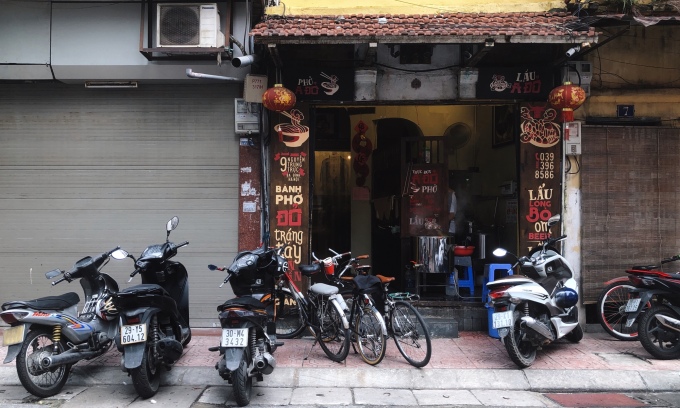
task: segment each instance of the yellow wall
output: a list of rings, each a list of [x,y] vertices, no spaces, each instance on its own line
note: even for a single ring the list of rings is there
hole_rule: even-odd
[[[485,1],[481,0],[461,0],[455,1],[447,0],[407,1],[392,0],[370,1],[358,2],[354,0],[287,0],[283,2],[279,2],[279,6],[267,7],[266,14],[272,15],[310,15],[363,14],[378,14],[382,13],[397,14],[432,14],[452,12],[463,12],[467,13],[484,12],[488,13],[509,12],[538,12],[565,7],[564,1],[528,0]]]
[[[593,73],[590,96],[582,107],[575,111],[575,118],[582,121],[586,116],[605,117],[616,117],[616,105],[635,105],[635,117],[660,117],[664,126],[680,127],[680,42],[676,38],[679,31],[678,26],[658,26],[642,27],[632,27],[628,32],[586,55],[586,59],[592,63]],[[602,35],[601,40],[607,38]]]

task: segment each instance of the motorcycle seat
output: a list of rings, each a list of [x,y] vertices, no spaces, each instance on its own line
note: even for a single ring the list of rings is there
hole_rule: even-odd
[[[222,305],[217,306],[217,311],[221,312],[231,307],[241,307],[245,308],[249,310],[254,308],[257,309],[264,309],[265,305],[260,301],[252,297],[248,296],[242,296],[225,301]]]
[[[27,301],[11,301],[5,302],[2,306],[2,311],[17,308],[21,309],[26,308],[40,310],[62,310],[77,304],[81,300],[76,292],[70,292],[57,296],[49,296]]]
[[[159,295],[170,296],[168,292],[164,288],[159,285],[155,284],[141,284],[126,288],[120,291],[113,296],[122,297],[134,296],[145,295]]]
[[[644,271],[648,271],[653,270],[659,268],[659,266],[657,265],[648,265],[644,266],[634,266],[630,269],[634,271],[637,270]]]
[[[306,265],[299,265],[298,268],[303,275],[306,276],[311,276],[321,271],[321,264],[317,263],[318,264]]]

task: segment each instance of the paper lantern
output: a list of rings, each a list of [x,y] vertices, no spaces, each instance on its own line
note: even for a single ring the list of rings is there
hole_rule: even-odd
[[[289,110],[295,106],[296,102],[296,98],[294,93],[280,84],[276,84],[272,87],[265,91],[262,97],[262,101],[265,108],[273,111],[280,112]]]
[[[567,81],[562,85],[557,87],[551,91],[548,98],[548,102],[554,107],[561,110],[563,122],[570,122],[574,120],[573,111],[581,106],[585,102],[586,94],[582,88]]]

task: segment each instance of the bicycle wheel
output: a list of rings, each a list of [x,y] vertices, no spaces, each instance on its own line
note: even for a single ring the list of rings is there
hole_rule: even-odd
[[[293,293],[289,290],[284,288],[276,293],[277,299],[270,311],[268,306],[268,313],[273,313],[273,307],[276,307],[276,334],[278,339],[291,339],[299,336],[304,331],[305,327],[304,320],[297,301]],[[261,301],[268,301],[272,298],[269,297]]]
[[[371,365],[377,365],[383,360],[386,350],[386,337],[383,331],[383,323],[381,323],[379,312],[373,307],[359,308],[359,312],[355,318],[354,327],[356,331],[355,341],[360,355],[365,362]]]
[[[317,339],[321,347],[325,353],[332,361],[339,362],[343,361],[347,356],[349,352],[349,344],[350,330],[344,328],[341,316],[336,308],[329,299],[325,298],[319,302],[319,307],[317,311],[319,322],[319,330],[317,335]]]
[[[621,281],[611,283],[602,290],[597,301],[598,319],[601,325],[606,332],[617,339],[627,341],[638,340],[638,323],[641,317],[638,317],[631,327],[626,327],[627,314],[624,311],[627,303],[630,298],[639,295],[630,293],[629,290],[634,289],[634,286],[625,281]]]
[[[393,306],[390,315],[390,323],[391,331],[398,349],[407,361],[412,365],[416,367],[423,367],[428,364],[431,357],[432,350],[430,333],[421,315],[410,303],[402,301],[396,301]]]

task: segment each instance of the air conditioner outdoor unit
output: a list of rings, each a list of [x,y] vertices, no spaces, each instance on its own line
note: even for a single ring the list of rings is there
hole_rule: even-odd
[[[224,46],[224,35],[220,30],[220,17],[218,8],[216,3],[192,4],[165,3],[157,5],[156,47],[207,47],[214,48]]]

